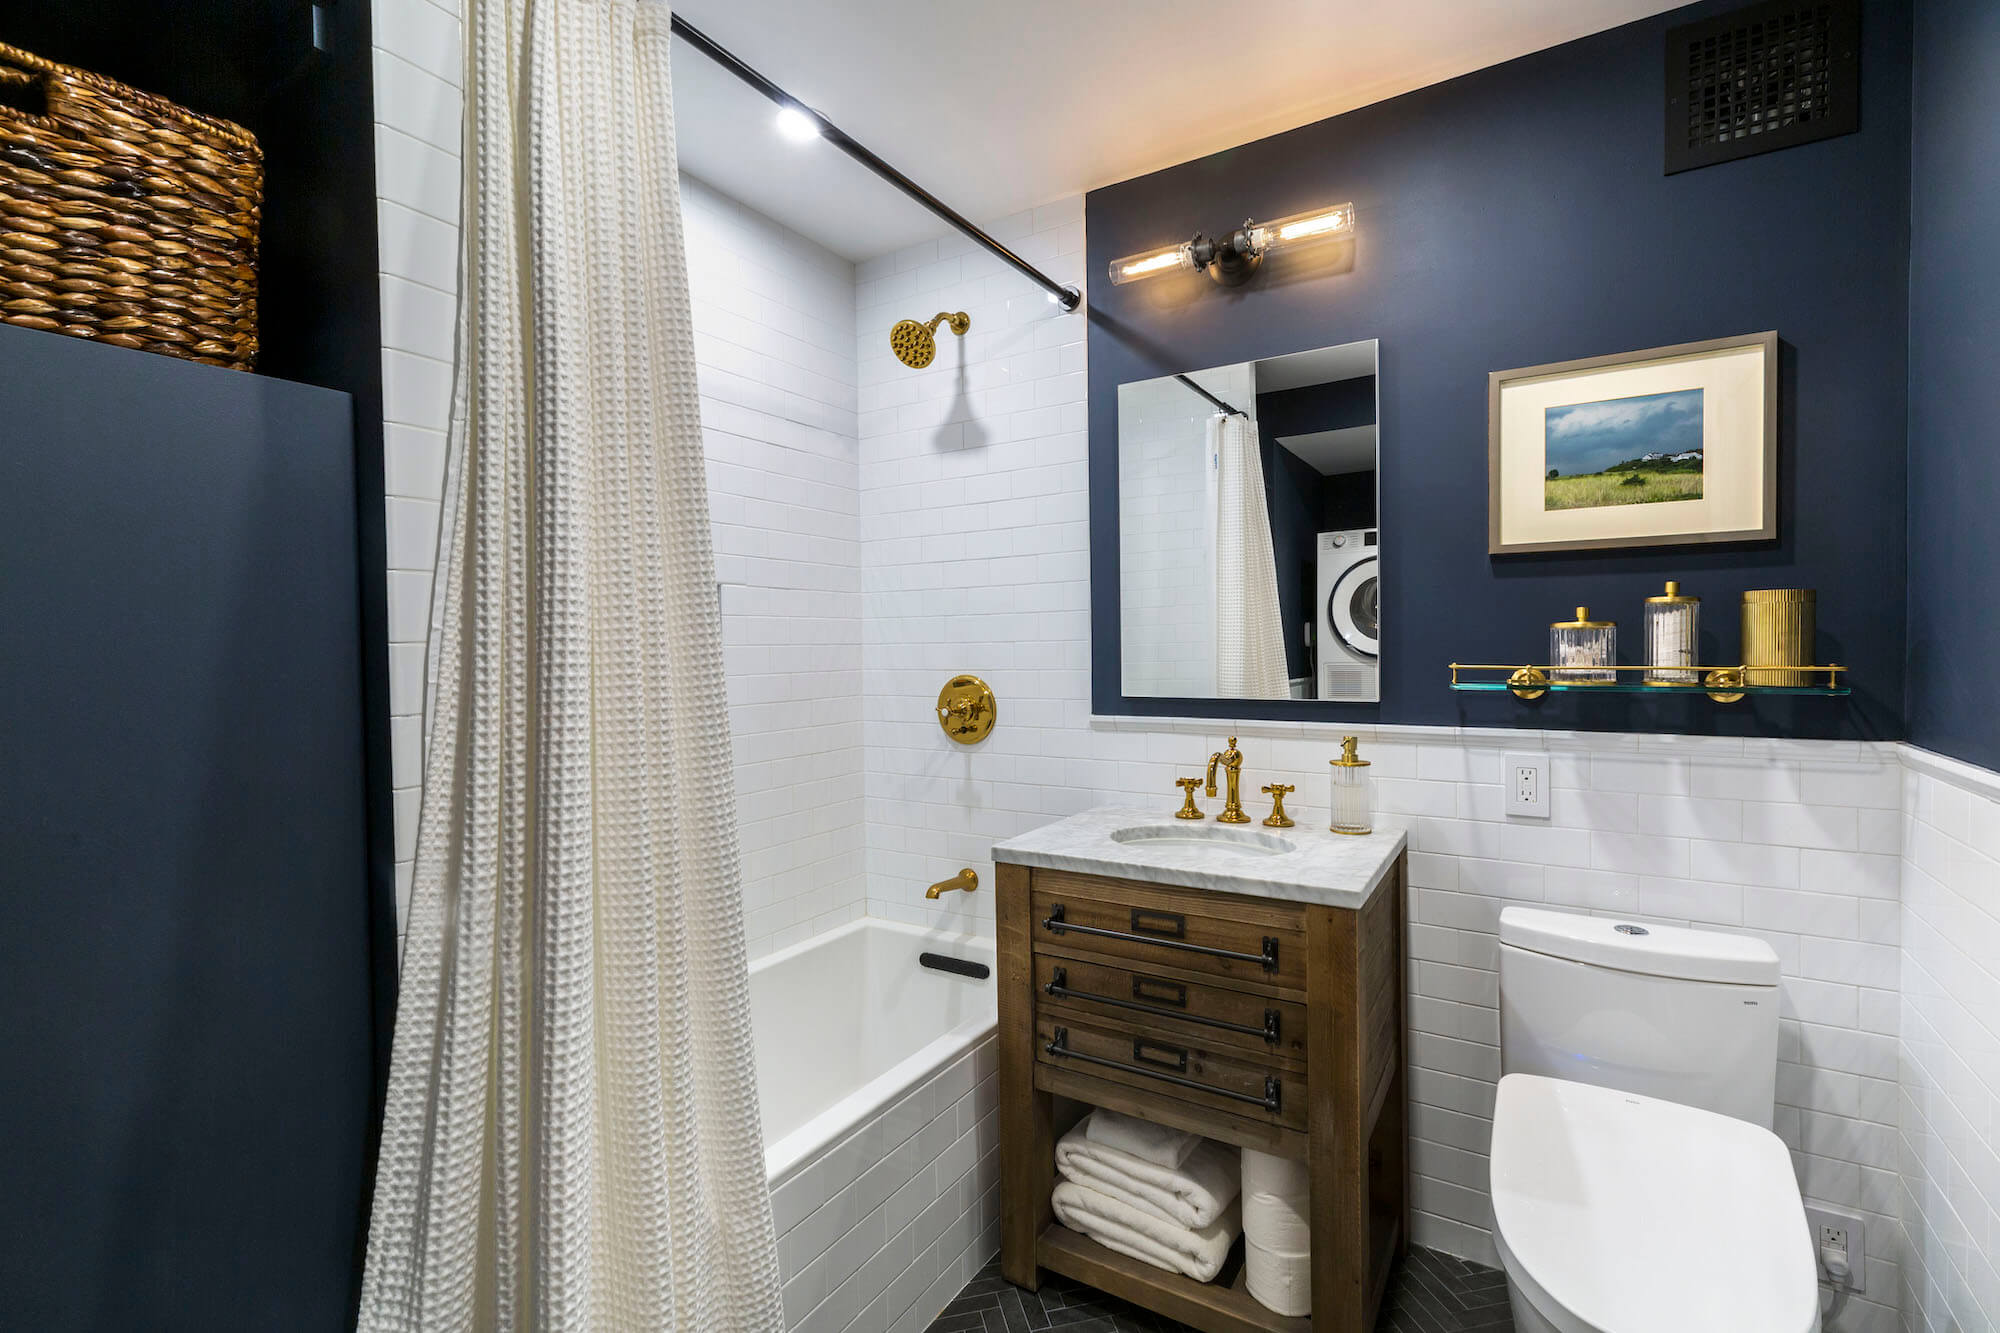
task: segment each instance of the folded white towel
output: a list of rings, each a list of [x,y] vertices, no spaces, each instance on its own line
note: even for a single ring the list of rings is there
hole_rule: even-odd
[[[1056,1216],[1064,1225],[1121,1254],[1205,1283],[1213,1279],[1227,1256],[1241,1227],[1237,1209],[1233,1204],[1206,1228],[1194,1229],[1175,1226],[1150,1213],[1071,1180],[1058,1182],[1050,1200]]]
[[[1098,1109],[1085,1122],[1086,1137],[1093,1143],[1129,1154],[1168,1169],[1179,1169],[1203,1139],[1199,1135],[1158,1125],[1120,1113]]]
[[[1241,1180],[1237,1149],[1203,1139],[1179,1169],[1168,1168],[1088,1139],[1088,1120],[1058,1141],[1055,1152],[1057,1168],[1065,1177],[1153,1214],[1163,1221],[1185,1228],[1200,1229],[1211,1225],[1239,1195]]]

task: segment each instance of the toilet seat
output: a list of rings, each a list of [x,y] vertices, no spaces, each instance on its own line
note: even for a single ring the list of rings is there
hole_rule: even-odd
[[[1691,1107],[1612,1089],[1523,1074],[1507,1074],[1499,1084],[1490,1162],[1496,1238],[1509,1279],[1558,1333],[1811,1333],[1819,1328],[1818,1272],[1790,1156],[1779,1139],[1761,1126]]]

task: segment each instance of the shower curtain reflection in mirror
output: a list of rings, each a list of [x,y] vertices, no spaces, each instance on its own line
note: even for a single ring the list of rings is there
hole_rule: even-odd
[[[1119,389],[1119,514],[1121,677],[1126,697],[1206,699],[1314,699],[1339,703],[1379,700],[1376,344],[1372,340],[1128,383]]]

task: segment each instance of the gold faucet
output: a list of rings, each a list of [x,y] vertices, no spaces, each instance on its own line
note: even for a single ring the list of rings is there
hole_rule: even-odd
[[[1216,773],[1218,764],[1224,768],[1226,777],[1226,795],[1225,808],[1216,818],[1220,823],[1239,824],[1251,822],[1251,817],[1241,808],[1240,781],[1243,756],[1237,748],[1237,738],[1231,736],[1228,742],[1228,749],[1212,755],[1207,766],[1205,789],[1207,797],[1213,798],[1217,794]]]
[[[968,867],[962,869],[953,877],[933,884],[928,888],[925,897],[933,901],[946,892],[955,890],[974,891],[978,885],[978,876],[974,869]]]

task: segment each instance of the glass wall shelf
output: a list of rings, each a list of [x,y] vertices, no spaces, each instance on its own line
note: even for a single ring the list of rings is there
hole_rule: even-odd
[[[1526,701],[1551,693],[1648,694],[1659,696],[1704,694],[1717,703],[1733,703],[1751,695],[1845,697],[1852,691],[1842,680],[1847,668],[1836,666],[1747,667],[1743,666],[1674,668],[1677,673],[1698,673],[1698,680],[1682,682],[1648,681],[1646,674],[1664,669],[1645,665],[1590,668],[1622,673],[1617,681],[1567,681],[1556,678],[1565,667],[1450,663],[1452,690],[1463,692],[1508,692]],[[1763,683],[1758,676],[1774,677],[1785,683]]]

